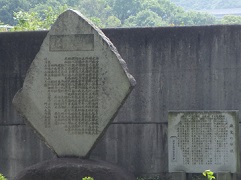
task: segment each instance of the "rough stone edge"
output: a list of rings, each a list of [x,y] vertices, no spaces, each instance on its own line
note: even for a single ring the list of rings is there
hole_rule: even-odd
[[[117,49],[110,40],[103,32],[100,28],[99,28],[87,18],[82,14],[78,11],[77,10],[69,9],[70,10],[66,10],[64,13],[60,14],[56,21],[60,18],[59,17],[65,13],[72,12],[70,13],[74,13],[80,17],[84,20],[97,32],[99,36],[103,37],[102,38],[106,44],[110,49],[116,56],[119,61],[120,64],[125,73],[129,80],[130,84],[130,85],[134,87],[136,84],[136,82],[134,78],[128,71],[127,65],[123,58],[120,55]]]

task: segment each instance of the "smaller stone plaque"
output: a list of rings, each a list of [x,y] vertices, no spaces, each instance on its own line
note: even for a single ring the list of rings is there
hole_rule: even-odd
[[[238,111],[174,111],[168,113],[168,143],[169,165],[169,171],[172,172],[183,171],[189,173],[200,173],[205,170],[209,169],[215,172],[226,171],[233,173],[239,172],[239,126]]]

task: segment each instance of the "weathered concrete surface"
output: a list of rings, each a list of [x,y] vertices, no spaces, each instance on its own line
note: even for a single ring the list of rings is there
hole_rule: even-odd
[[[17,114],[13,106],[11,101],[16,93],[17,89],[21,88],[27,71],[30,65],[36,54],[39,50],[44,37],[45,37],[47,32],[27,32],[29,33],[22,32],[17,33],[1,33],[0,36],[0,88],[0,124],[2,125],[7,124],[5,125],[18,124],[23,124],[23,120],[17,116]]]
[[[50,159],[54,157],[54,153],[41,141],[39,139],[30,127],[26,127],[25,125],[15,125],[13,126],[0,126],[0,161],[1,165],[0,168],[0,172],[7,176],[8,178],[12,179],[20,170],[33,164],[35,164],[41,161]]]
[[[77,180],[81,179],[85,177],[91,177],[96,180],[137,180],[134,176],[126,170],[123,169],[113,164],[102,161],[96,160],[83,159],[75,158],[58,158],[52,160],[41,162],[26,169],[18,174],[13,180],[43,180],[41,179],[50,180]]]
[[[130,72],[136,79],[137,85],[125,104],[116,117],[113,124],[108,128],[107,133],[96,146],[91,155],[92,158],[96,158],[113,162],[128,169],[136,174],[158,174],[168,171],[167,150],[167,110],[241,110],[241,85],[240,81],[241,73],[241,26],[233,26],[180,27],[127,29],[104,29],[103,31],[110,39],[117,48],[122,57],[127,60],[128,67]],[[29,33],[1,33],[0,36],[0,103],[0,119],[1,125],[23,124],[23,120],[17,117],[11,103],[13,96],[21,86],[27,69],[38,50],[47,32],[31,32]],[[0,156],[0,164],[3,164],[3,159],[11,161],[11,166],[15,166],[18,172],[23,169],[24,163],[18,164],[14,159],[17,155],[16,151],[12,157],[6,154]],[[10,138],[4,138],[1,142],[13,143],[17,148],[16,140]],[[13,176],[12,172],[4,170],[0,165],[0,171],[11,177]],[[32,147],[26,148],[26,152],[36,152],[34,145],[29,145]],[[1,146],[0,151],[8,152],[7,148]],[[29,165],[37,162],[29,159]],[[20,162],[24,162],[26,157],[22,156]],[[113,130],[114,134],[108,132]],[[9,128],[5,126],[1,128]],[[29,138],[37,138],[33,136]]]

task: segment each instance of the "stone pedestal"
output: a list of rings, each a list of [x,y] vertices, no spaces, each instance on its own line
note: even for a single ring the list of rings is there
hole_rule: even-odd
[[[181,171],[179,172],[173,172],[171,173],[172,179],[173,180],[186,180],[186,172]]]
[[[217,175],[217,180],[232,180],[232,177],[230,172],[218,172]]]
[[[28,168],[18,174],[13,180],[82,180],[83,177],[89,176],[94,178],[94,180],[137,180],[132,174],[113,164],[102,161],[82,159],[76,158],[59,158],[51,160],[42,162]]]

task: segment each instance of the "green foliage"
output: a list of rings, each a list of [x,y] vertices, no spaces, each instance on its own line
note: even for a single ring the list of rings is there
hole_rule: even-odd
[[[109,16],[107,19],[106,23],[106,27],[121,27],[121,23],[120,19],[119,19],[115,16]]]
[[[135,16],[141,9],[141,1],[139,0],[112,0],[110,6],[111,4],[112,11],[113,9],[113,13],[123,24],[125,20],[131,16]]]
[[[33,10],[31,11],[38,12],[42,10],[40,9],[48,9],[45,7],[51,7],[55,9],[57,9],[63,5],[64,4],[68,3],[69,6],[77,4],[76,3],[76,1],[70,0],[0,0],[0,20],[6,24],[12,25],[16,25],[17,22],[14,19],[14,12],[20,12],[18,11],[26,12]]]
[[[86,177],[82,178],[82,180],[94,180],[94,178],[92,177]]]
[[[103,20],[111,14],[112,14],[110,6],[107,4],[106,0],[82,0],[76,8],[77,9],[78,9],[85,15],[89,17],[95,17],[102,18],[102,20]]]
[[[121,21],[118,17],[114,15],[112,8],[111,6],[110,8],[110,4],[108,4],[106,0],[82,0],[78,6],[77,8],[95,24],[99,27],[101,28],[108,27],[121,27],[122,25]]]
[[[103,26],[103,24],[100,18],[94,17],[90,17],[89,19],[97,26],[100,28],[104,27]]]
[[[220,22],[222,23],[220,24],[241,24],[241,16],[227,15],[223,17]]]
[[[6,180],[8,179],[4,177],[3,174],[0,173],[0,180]]]
[[[190,11],[189,12],[179,13],[178,12],[175,16],[171,16],[170,19],[170,23],[174,24],[175,25],[200,25],[215,24],[215,18],[212,16],[208,14],[198,12]]]
[[[22,11],[27,11],[30,7],[30,3],[26,0],[10,0],[12,1],[6,0],[0,0],[0,20],[6,24],[14,24],[14,19],[12,18],[13,16],[13,12]]]
[[[59,14],[68,8],[79,10],[81,12],[96,24],[99,28],[114,27],[155,26],[184,25],[199,25],[212,24],[216,23],[214,17],[210,15],[192,11],[186,11],[181,7],[177,6],[169,0],[81,0],[77,1],[73,0],[23,0],[16,2],[16,0],[0,0],[0,20],[5,24],[15,25],[14,31],[29,30],[34,30],[49,29]],[[17,6],[13,3],[17,3],[22,2],[22,5]]]
[[[37,30],[41,29],[42,23],[42,22],[37,13],[35,12],[24,12],[20,11],[16,13],[14,13],[14,16],[18,23],[17,24],[14,28],[14,31],[22,31],[33,30]]]
[[[42,30],[49,29],[51,26],[55,21],[58,15],[60,14],[67,9],[67,6],[61,6],[56,10],[55,10],[51,7],[47,7],[47,9],[43,10],[42,13],[43,13],[41,17],[38,12],[30,11],[32,12],[25,12],[21,11],[14,13],[14,17],[17,22],[17,24],[14,28],[13,30],[15,31],[19,31],[38,30]]]
[[[145,27],[152,26],[162,26],[169,25],[164,21],[163,21],[161,17],[156,13],[150,10],[144,10],[137,13],[136,16],[131,16],[127,19],[125,21],[124,26],[130,27],[137,26],[147,26]]]
[[[194,9],[198,10],[205,9],[217,9],[234,8],[241,8],[241,1],[239,0],[205,0],[170,0],[174,3],[179,6],[181,6],[185,8],[186,9]]]
[[[185,11],[183,8],[179,7],[172,3],[168,0],[141,0],[142,2],[141,11],[138,12],[135,16],[131,16],[127,19],[125,21],[124,26],[157,26],[178,25],[199,25],[214,24],[215,20],[214,16],[204,13],[197,12],[191,11]]]
[[[207,177],[208,180],[216,179],[215,178],[214,173],[213,172],[209,170],[205,170],[202,174],[203,174],[203,176]]]

